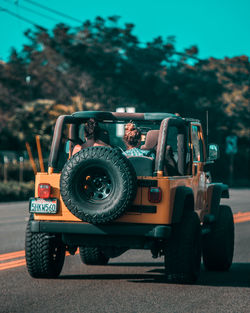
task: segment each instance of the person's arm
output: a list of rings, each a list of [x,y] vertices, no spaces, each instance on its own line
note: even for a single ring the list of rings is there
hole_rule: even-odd
[[[82,149],[81,145],[76,145],[73,150],[72,155],[72,156],[78,152]]]

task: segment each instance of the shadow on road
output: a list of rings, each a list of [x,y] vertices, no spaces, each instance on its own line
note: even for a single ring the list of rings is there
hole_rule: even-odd
[[[117,263],[110,263],[109,266],[114,267],[112,266],[119,267],[164,267],[164,263],[162,262],[147,262],[143,263],[137,262],[121,262]]]
[[[126,280],[130,282],[139,283],[166,283],[164,276],[164,272],[163,263],[113,263],[115,264],[106,265],[110,267],[115,266],[128,267],[132,266],[143,267],[150,267],[163,266],[160,268],[149,270],[144,274],[97,274],[69,275],[63,275],[58,278],[64,280],[83,280],[87,279],[96,280]],[[235,287],[246,287],[250,288],[250,263],[234,263],[230,271],[226,272],[208,272],[202,267],[201,273],[196,285],[207,286]]]
[[[232,267],[231,267],[230,271],[226,272],[208,272],[204,270],[202,270],[200,277],[197,283],[198,285],[211,286],[218,286],[239,287],[246,287],[250,288],[250,263],[233,263]]]

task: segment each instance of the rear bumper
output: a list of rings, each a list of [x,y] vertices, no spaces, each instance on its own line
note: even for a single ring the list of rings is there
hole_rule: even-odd
[[[161,239],[168,239],[171,233],[171,226],[167,225],[136,224],[126,224],[128,223],[120,224],[96,225],[74,222],[56,222],[40,221],[32,220],[31,223],[31,232],[40,233],[38,232],[55,233],[81,235],[95,236],[106,237],[113,237],[117,236],[122,237],[139,237]]]

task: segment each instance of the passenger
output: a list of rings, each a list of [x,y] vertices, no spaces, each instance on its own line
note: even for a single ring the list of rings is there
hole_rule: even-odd
[[[127,156],[145,156],[153,158],[155,158],[155,154],[153,153],[149,150],[143,150],[139,148],[139,147],[141,143],[141,130],[135,126],[136,125],[132,123],[128,123],[125,127],[125,133],[123,139],[127,149],[124,153]]]
[[[96,146],[109,146],[109,135],[107,131],[101,128],[100,127],[95,119],[91,118],[85,123],[84,128],[84,134],[86,141],[81,145],[76,145],[73,150],[72,155],[73,155],[81,150],[85,148]]]

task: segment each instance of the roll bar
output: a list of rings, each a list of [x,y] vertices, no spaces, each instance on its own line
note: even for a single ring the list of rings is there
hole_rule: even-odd
[[[186,161],[185,163],[187,148],[186,144],[187,134],[187,122],[183,119],[173,117],[169,117],[164,119],[161,123],[157,147],[156,156],[155,171],[155,175],[159,176],[163,176],[164,164],[167,139],[168,132],[170,127],[174,126],[178,128],[177,142],[178,148],[178,170],[181,175],[185,174]]]
[[[186,129],[187,121],[176,116],[172,115],[167,115],[168,117],[162,120],[159,135],[156,155],[155,174],[163,173],[165,153],[166,147],[167,137],[168,131],[170,126],[175,126],[179,129],[178,136],[178,170],[181,175],[184,175],[185,171],[186,141]],[[55,127],[51,147],[48,163],[49,168],[49,172],[53,172],[53,168],[57,168],[59,158],[59,154],[62,149],[62,140],[63,131],[65,124],[72,124],[70,130],[70,139],[74,139],[76,132],[78,128],[76,124],[81,123],[85,116],[79,116],[72,114],[74,115],[62,115],[58,117]],[[142,117],[141,114],[138,114],[137,118]]]
[[[66,124],[70,124],[76,121],[74,117],[67,115],[62,115],[58,117],[55,127],[53,137],[48,163],[48,167],[53,169],[57,167],[59,157],[59,153],[61,150],[62,140],[61,140],[63,132],[64,126]]]

